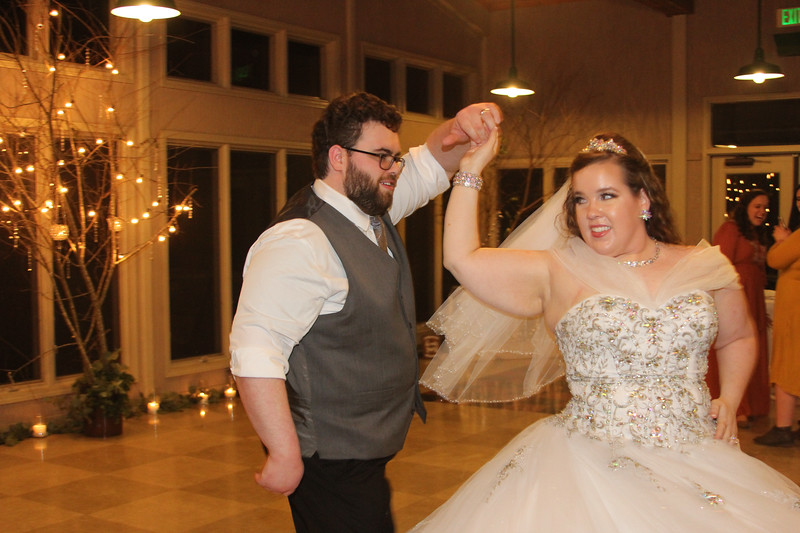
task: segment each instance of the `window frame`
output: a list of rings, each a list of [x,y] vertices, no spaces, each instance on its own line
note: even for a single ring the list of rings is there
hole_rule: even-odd
[[[367,57],[391,63],[390,80],[391,92],[393,99],[391,103],[404,113],[414,116],[441,119],[445,118],[444,111],[443,77],[445,73],[449,75],[460,77],[463,81],[463,101],[461,107],[474,100],[477,96],[477,74],[473,68],[456,64],[395,49],[364,42],[361,43],[358,67],[359,71],[359,87],[366,87],[364,61]],[[412,112],[407,110],[406,71],[407,66],[429,71],[429,113]]]

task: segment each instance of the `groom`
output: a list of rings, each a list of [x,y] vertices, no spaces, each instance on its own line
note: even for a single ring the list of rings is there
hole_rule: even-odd
[[[448,188],[450,177],[471,143],[483,143],[503,117],[495,104],[473,104],[432,132],[425,143],[402,157],[398,131],[403,119],[395,108],[369,93],[356,93],[334,99],[314,127],[311,140],[315,182],[298,192],[251,248],[245,264],[243,286],[230,337],[231,367],[251,422],[268,452],[257,482],[267,490],[287,495],[297,532],[345,532],[388,533],[394,531],[385,465],[402,448],[414,411],[424,420],[425,412],[417,384],[416,323],[410,270],[402,240],[394,225]]]

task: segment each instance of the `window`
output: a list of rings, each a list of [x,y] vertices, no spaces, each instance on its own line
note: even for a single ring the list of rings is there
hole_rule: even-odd
[[[322,97],[321,52],[320,46],[293,41],[288,41],[288,91],[291,94],[318,97]]]
[[[405,233],[406,249],[409,250],[408,257],[412,273],[412,279],[414,287],[416,312],[417,319],[422,321],[431,316],[436,309],[435,293],[434,266],[436,262],[434,255],[435,245],[433,227],[434,229],[435,202],[430,202],[425,206],[421,208],[405,219]]]
[[[108,351],[114,351],[120,347],[119,335],[116,272],[109,266],[113,250],[110,243],[112,229],[107,222],[93,225],[90,237],[84,241],[85,253],[76,255],[65,242],[55,244],[52,257],[58,293],[76,309],[77,317],[91,316],[93,297],[101,298],[104,291],[106,295],[101,307],[102,318],[106,329],[112,331],[114,335],[105,334]],[[68,190],[61,197],[60,206],[51,217],[53,221],[64,223],[67,217],[73,220],[81,220],[82,212],[95,211],[86,221],[108,221],[112,217],[108,197],[111,178],[111,153],[107,143],[99,145],[84,138],[61,144],[59,155],[67,164],[59,167],[59,183]],[[56,376],[63,376],[81,373],[83,369],[82,357],[65,318],[58,306],[54,302],[56,355]],[[91,286],[84,281],[87,276],[93,280]],[[96,346],[86,346],[89,351],[100,348]]]
[[[169,283],[171,356],[174,360],[219,353],[221,349],[220,327],[218,243],[217,170],[217,151],[213,149],[170,146],[168,150],[170,197],[176,200],[184,197],[190,188],[196,187],[191,206],[191,219],[180,225],[177,238],[169,238]]]
[[[0,53],[10,53],[19,55],[23,55],[27,54],[27,40],[26,36],[27,16],[26,12],[23,6],[13,0],[0,6]]]
[[[94,66],[102,65],[110,58],[108,25],[109,21],[109,11],[107,2],[99,2],[95,0],[60,0],[61,8],[57,17],[49,17],[51,27],[50,38],[51,55],[56,58],[62,53],[66,61]]]
[[[789,145],[800,144],[800,99],[783,99],[777,100],[742,102],[715,104],[711,105],[712,125],[712,144],[716,146],[725,146],[729,145],[742,146]]]
[[[182,16],[167,20],[167,75],[172,77],[189,79],[201,81],[211,81],[212,45],[212,29],[209,23],[189,19]]]
[[[271,90],[270,77],[270,37],[266,35],[255,34],[241,30],[232,29],[231,34],[231,84],[235,86],[252,88],[267,91]]]
[[[37,296],[36,271],[33,257],[28,256],[22,240],[25,236],[24,229],[13,223],[13,218],[4,216],[0,211],[0,298],[0,370],[0,384],[38,379],[41,375],[40,364],[34,359],[38,353],[36,305]],[[25,166],[35,160],[32,137],[21,137],[13,135],[3,135],[0,148],[0,198],[5,206],[10,199],[20,197],[19,190],[9,176],[13,176],[14,168]],[[28,183],[24,183],[20,186],[25,192],[33,191],[33,179]]]
[[[451,118],[455,117],[459,110],[465,107],[465,82],[463,77],[452,74],[444,73],[442,81],[443,83],[443,96],[442,109],[444,118]]]
[[[504,240],[510,232],[514,229],[542,204],[543,190],[543,172],[542,168],[528,169],[500,169],[499,199],[500,213],[499,217],[500,239]]]
[[[566,182],[568,178],[569,170],[567,167],[558,167],[554,169],[554,190],[558,191],[561,187]]]
[[[366,92],[373,94],[387,102],[393,103],[392,96],[392,65],[390,61],[369,57],[364,57],[364,88]]]
[[[263,231],[269,226],[275,215],[275,154],[271,153],[238,151],[230,151],[230,173],[231,253],[232,291],[233,311],[235,312],[242,283],[242,271],[249,248]]]
[[[406,69],[406,111],[425,114],[430,114],[429,95],[429,71],[419,68],[408,66]]]
[[[36,340],[36,325],[38,321],[36,317],[36,280],[35,269],[29,264],[25,252],[6,245],[0,247],[0,326],[0,384],[33,380],[40,378],[40,364],[33,359],[38,352]]]
[[[311,184],[314,179],[312,167],[312,160],[310,155],[287,154],[286,159],[287,198],[291,198],[294,194],[305,186]]]

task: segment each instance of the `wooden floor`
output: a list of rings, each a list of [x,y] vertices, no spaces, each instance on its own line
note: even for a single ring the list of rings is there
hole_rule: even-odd
[[[287,499],[264,491],[253,482],[253,474],[263,461],[262,448],[238,402],[233,402],[230,408],[224,403],[211,405],[203,416],[198,408],[154,417],[143,416],[125,421],[124,436],[98,440],[76,435],[52,435],[42,439],[28,439],[13,447],[0,447],[0,530],[18,532],[201,532],[254,531],[274,533],[293,532]],[[557,383],[535,399],[487,406],[459,405],[428,401],[429,417],[425,426],[415,418],[404,450],[389,464],[388,471],[393,490],[393,505],[398,532],[406,531],[448,498],[464,480],[523,428],[542,417],[559,410],[568,398],[563,383]],[[771,448],[754,445],[751,438],[769,429],[770,420],[764,419],[741,431],[742,448],[800,483],[800,448]]]

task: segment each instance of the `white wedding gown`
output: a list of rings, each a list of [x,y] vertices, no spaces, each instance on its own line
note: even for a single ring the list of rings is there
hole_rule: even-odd
[[[580,281],[601,290],[576,304],[560,319],[554,334],[563,357],[572,398],[561,414],[541,420],[523,431],[466,482],[451,499],[414,528],[414,532],[446,533],[687,532],[800,532],[800,488],[783,475],[742,452],[738,446],[713,439],[714,422],[708,415],[710,399],[704,380],[709,347],[716,335],[718,325],[713,290],[735,282],[735,273],[717,250],[703,242],[669,274],[656,296],[634,286],[622,267],[601,258],[599,263],[587,269],[586,261],[593,260],[585,245],[577,241],[570,250],[555,252]],[[446,359],[435,371],[440,377],[448,375]],[[435,387],[436,375],[428,379]]]

